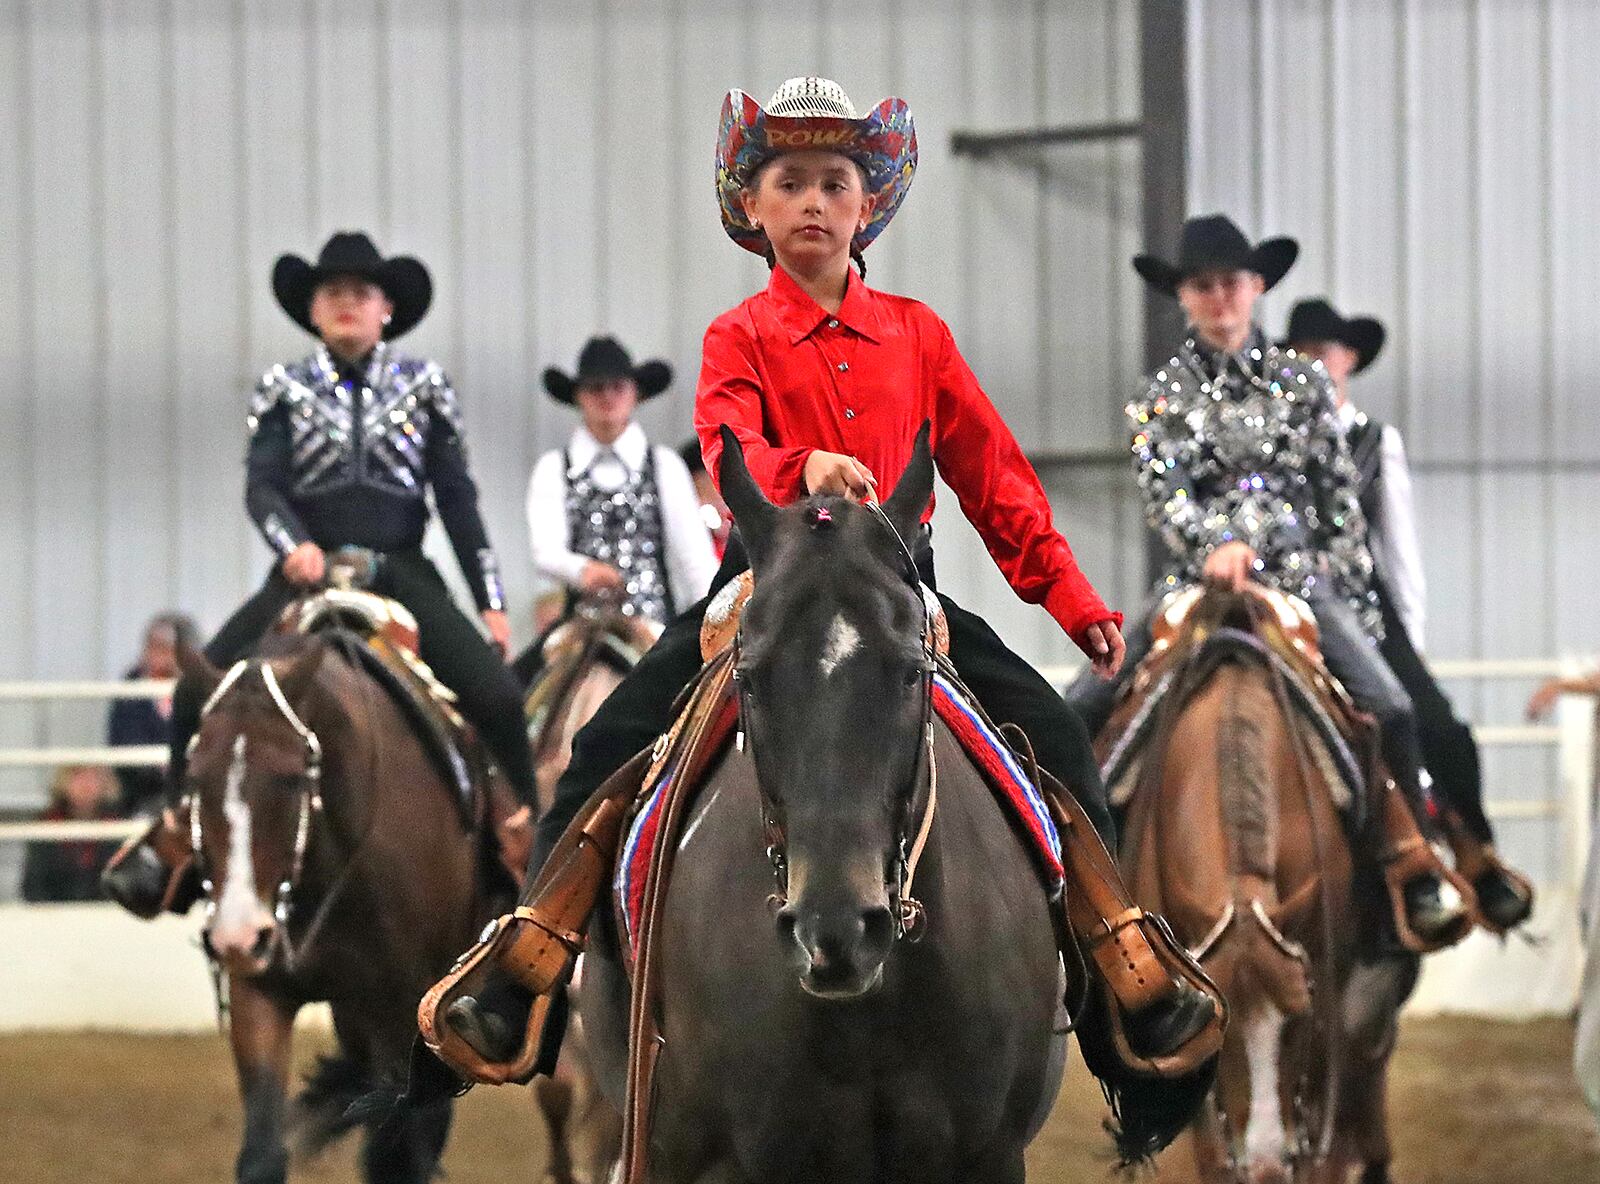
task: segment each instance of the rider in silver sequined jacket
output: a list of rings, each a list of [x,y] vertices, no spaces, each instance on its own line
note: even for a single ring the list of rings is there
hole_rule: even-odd
[[[283,558],[307,540],[329,549],[348,544],[388,554],[420,548],[428,519],[427,490],[431,486],[440,518],[480,610],[506,607],[500,569],[481,517],[477,488],[467,464],[460,407],[451,383],[436,362],[400,353],[382,341],[361,364],[341,367],[324,344],[300,361],[272,367],[258,382],[250,404],[246,499],[248,511],[268,544]]]
[[[1359,480],[1339,425],[1332,388],[1322,367],[1272,346],[1257,329],[1245,349],[1233,354],[1212,352],[1189,336],[1178,354],[1152,376],[1145,396],[1126,405],[1138,477],[1150,522],[1171,551],[1163,582],[1169,587],[1199,581],[1205,556],[1225,542],[1239,539],[1257,552],[1256,579],[1284,592],[1312,600],[1323,586],[1346,601],[1372,636],[1381,636],[1382,624],[1372,582],[1373,567],[1359,495]]]
[[[1211,215],[1187,221],[1175,264],[1144,254],[1133,264],[1150,286],[1180,303],[1191,324],[1180,352],[1152,375],[1143,395],[1128,405],[1132,452],[1148,519],[1170,552],[1158,593],[1203,579],[1236,587],[1252,580],[1304,598],[1317,619],[1324,662],[1359,706],[1377,718],[1385,762],[1425,834],[1434,829],[1424,788],[1414,703],[1376,647],[1383,629],[1357,473],[1337,417],[1334,391],[1322,365],[1270,345],[1254,319],[1255,302],[1290,269],[1299,250],[1292,238],[1269,239],[1253,245],[1226,215]],[[1462,902],[1431,870],[1409,878],[1404,887],[1406,914],[1415,932],[1441,938],[1459,927]],[[1094,734],[1107,724],[1119,689],[1091,677],[1079,677],[1065,695]],[[1153,644],[1148,613],[1128,631],[1126,672],[1134,670]]]

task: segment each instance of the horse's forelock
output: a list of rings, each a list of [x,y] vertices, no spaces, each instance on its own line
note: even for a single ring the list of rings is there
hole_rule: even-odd
[[[854,626],[893,632],[900,620],[900,601],[913,608],[913,597],[900,569],[900,552],[880,521],[866,509],[842,498],[814,497],[786,509],[781,513],[771,559],[758,579],[759,621],[780,629],[809,605],[824,603],[846,613]],[[817,523],[817,510],[827,511],[828,520]],[[833,616],[818,613],[823,628]]]

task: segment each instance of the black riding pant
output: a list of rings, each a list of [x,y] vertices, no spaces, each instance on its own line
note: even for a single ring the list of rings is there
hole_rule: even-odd
[[[522,802],[534,802],[533,772],[519,689],[505,663],[456,604],[436,567],[419,550],[385,554],[371,589],[404,605],[418,621],[420,657],[457,696],[462,714],[473,723]],[[210,662],[224,668],[250,654],[289,604],[304,593],[275,567],[261,588],[235,612],[204,648]],[[199,688],[184,678],[176,687],[173,700],[171,767],[180,781],[189,738],[196,729],[202,704]]]
[[[1423,763],[1430,773],[1435,794],[1459,816],[1474,836],[1486,843],[1493,841],[1493,831],[1484,810],[1480,755],[1470,727],[1456,715],[1449,700],[1419,654],[1380,583],[1379,594],[1386,634],[1379,651],[1411,698]]]
[[[553,804],[540,820],[536,841],[530,856],[530,883],[582,805],[607,778],[672,725],[672,702],[701,669],[700,626],[710,598],[748,566],[742,548],[732,542],[707,597],[677,617],[574,739],[571,762],[557,785]],[[959,675],[994,721],[1019,725],[1028,736],[1040,765],[1067,786],[1084,808],[1109,849],[1115,851],[1115,836],[1105,792],[1086,729],[1044,678],[1012,650],[979,618],[941,595],[950,629],[950,658]],[[924,581],[934,588],[931,551],[924,546],[917,562]]]

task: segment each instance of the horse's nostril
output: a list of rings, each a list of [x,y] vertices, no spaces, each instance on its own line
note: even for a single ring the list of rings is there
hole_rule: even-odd
[[[264,960],[270,951],[273,939],[274,929],[270,926],[264,926],[258,930],[257,936],[251,950],[251,958],[258,960]]]
[[[781,938],[786,941],[798,942],[797,931],[797,918],[792,906],[786,905],[776,913],[775,921]]]
[[[874,947],[887,944],[893,939],[893,914],[887,906],[879,905],[864,910],[862,915],[864,939],[868,945]]]

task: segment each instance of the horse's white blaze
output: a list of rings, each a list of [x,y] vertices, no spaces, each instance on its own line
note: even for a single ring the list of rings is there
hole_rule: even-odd
[[[234,742],[232,760],[226,777],[223,811],[229,830],[227,875],[218,901],[215,931],[218,942],[238,941],[248,948],[254,943],[256,930],[265,913],[256,895],[252,853],[251,813],[242,793],[247,766],[245,737],[241,734]]]
[[[1285,1022],[1283,1014],[1268,1002],[1245,1021],[1244,1042],[1249,1074],[1250,1106],[1245,1135],[1248,1162],[1278,1162],[1284,1158],[1287,1146],[1280,1105],[1279,1066],[1282,1033]]]
[[[820,668],[824,677],[831,676],[838,666],[860,648],[861,637],[857,629],[841,615],[836,615],[830,626],[820,661]]]

